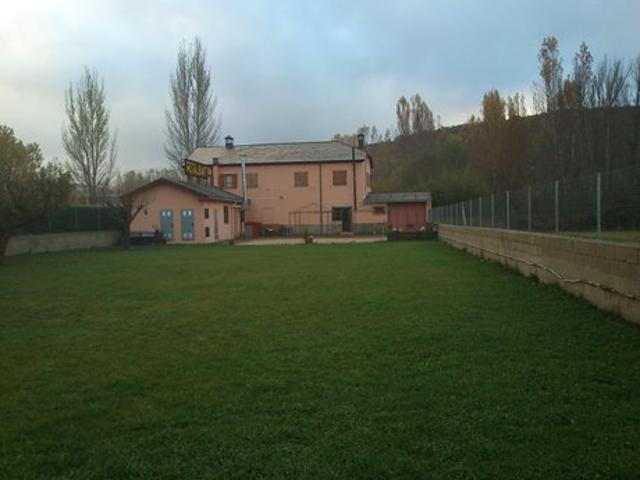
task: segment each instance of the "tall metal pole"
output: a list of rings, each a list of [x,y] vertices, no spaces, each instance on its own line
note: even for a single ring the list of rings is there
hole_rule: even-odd
[[[555,182],[555,232],[559,232],[559,182],[557,179]]]
[[[597,172],[597,206],[596,210],[597,216],[597,230],[598,236],[600,239],[602,232],[602,210],[601,179],[601,172]]]
[[[245,209],[247,205],[247,192],[246,169],[246,155],[242,153],[241,158],[241,171],[242,179],[241,178],[242,185],[242,191],[243,203],[242,208]]]
[[[528,231],[530,232],[532,229],[532,209],[531,200],[532,188],[530,185],[528,188]]]
[[[506,190],[506,228],[510,230],[510,192]]]
[[[356,177],[356,172],[355,151],[355,147],[352,147],[352,165],[353,187],[353,206],[354,212],[357,211],[357,198]]]
[[[494,195],[492,192],[491,197],[491,228],[495,228],[495,212]]]
[[[482,227],[482,197],[479,197],[479,227]]]

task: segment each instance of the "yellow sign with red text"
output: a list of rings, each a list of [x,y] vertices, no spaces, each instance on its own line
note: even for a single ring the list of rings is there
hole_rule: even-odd
[[[184,169],[187,176],[197,177],[202,178],[211,178],[212,172],[212,166],[200,163],[189,159],[185,159],[184,164]]]

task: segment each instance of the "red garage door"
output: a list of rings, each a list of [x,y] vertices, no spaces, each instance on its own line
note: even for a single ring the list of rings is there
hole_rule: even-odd
[[[402,203],[398,204],[388,204],[388,219],[392,227],[405,231],[418,231],[426,222],[426,203]]]

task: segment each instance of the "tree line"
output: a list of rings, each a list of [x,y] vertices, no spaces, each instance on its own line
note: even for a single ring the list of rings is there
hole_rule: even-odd
[[[608,170],[628,165],[640,165],[640,55],[631,61],[605,56],[596,62],[586,43],[582,43],[569,64],[565,67],[556,37],[547,37],[542,41],[538,54],[539,78],[533,82],[529,113],[525,94],[518,92],[507,96],[493,88],[483,95],[479,115],[472,115],[465,124],[443,128],[432,120],[434,116],[420,97],[415,94],[408,102],[403,95],[396,104],[396,126],[394,130],[387,129],[385,137],[368,134],[378,130],[374,127],[364,126],[358,131],[367,134],[368,147],[374,159],[374,186],[376,190],[430,190],[439,202],[459,201],[471,197],[557,179],[574,178],[585,173]],[[353,142],[352,136],[336,135],[336,139]]]

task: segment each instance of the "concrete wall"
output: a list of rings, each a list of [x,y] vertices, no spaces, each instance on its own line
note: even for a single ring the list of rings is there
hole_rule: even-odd
[[[118,231],[91,231],[87,232],[73,232],[14,236],[9,239],[6,255],[9,256],[30,253],[40,253],[79,249],[85,249],[95,247],[109,247],[114,245],[118,242],[120,235]]]
[[[543,283],[556,283],[566,290],[591,302],[601,308],[615,313],[632,322],[640,323],[640,245],[617,243],[573,238],[561,236],[497,229],[491,229],[445,225],[439,225],[439,238],[452,246],[501,263],[516,269],[526,276],[536,275]],[[599,283],[603,288],[580,282],[574,283],[561,280],[539,265],[548,266],[563,278],[570,280],[579,279]],[[636,299],[626,297],[624,294],[635,296]]]

